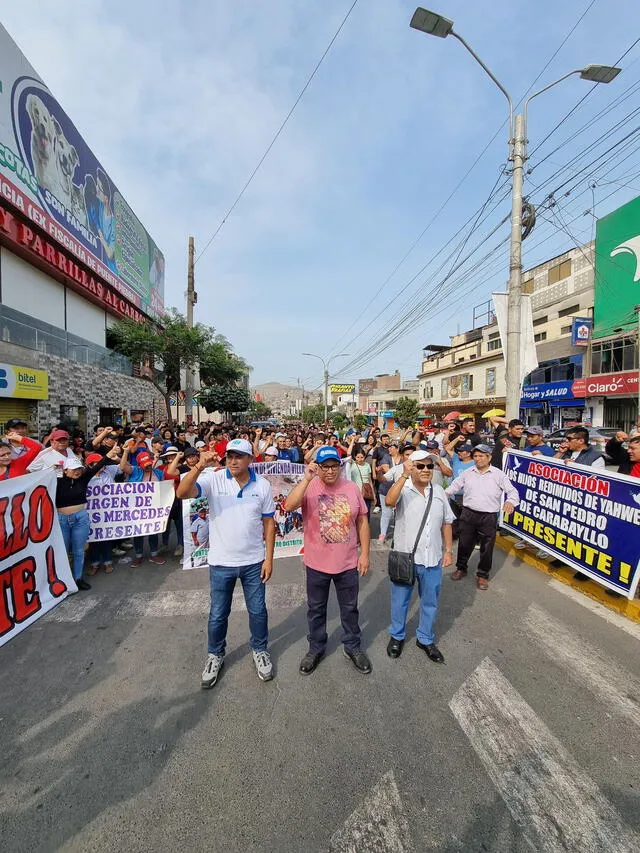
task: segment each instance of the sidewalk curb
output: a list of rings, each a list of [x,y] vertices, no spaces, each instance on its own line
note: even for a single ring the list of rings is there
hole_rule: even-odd
[[[576,590],[607,608],[635,622],[640,624],[640,599],[629,600],[625,598],[616,599],[606,594],[604,587],[590,580],[579,582],[573,580],[574,569],[567,567],[557,568],[538,558],[527,549],[517,549],[513,546],[515,540],[508,536],[498,534],[496,538],[496,545],[511,556],[515,557]]]

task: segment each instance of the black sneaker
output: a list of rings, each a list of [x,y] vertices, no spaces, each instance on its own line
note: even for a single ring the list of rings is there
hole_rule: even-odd
[[[360,650],[353,652],[347,649],[343,645],[343,652],[346,658],[350,659],[356,669],[363,674],[369,674],[372,670],[371,664],[366,654]]]
[[[445,662],[445,658],[438,648],[435,643],[431,644],[423,644],[418,640],[416,640],[416,645],[426,653],[430,660],[435,663],[444,664]]]
[[[312,673],[316,669],[324,655],[321,653],[315,653],[308,651],[300,662],[299,669],[300,673],[307,675]]]
[[[82,579],[76,580],[76,584],[79,590],[86,591],[91,589],[91,585],[83,579],[81,578]]]

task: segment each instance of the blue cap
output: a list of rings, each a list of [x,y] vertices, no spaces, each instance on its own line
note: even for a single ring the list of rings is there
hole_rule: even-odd
[[[336,448],[331,446],[323,446],[318,449],[315,460],[317,464],[321,464],[329,460],[336,460],[340,463],[340,456]]]

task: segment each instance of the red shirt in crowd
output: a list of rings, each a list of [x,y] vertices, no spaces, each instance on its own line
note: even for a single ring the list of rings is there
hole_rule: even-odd
[[[40,443],[27,437],[22,437],[22,445],[28,450],[17,458],[12,460],[2,479],[12,478],[26,474],[28,465],[33,461],[43,448]]]

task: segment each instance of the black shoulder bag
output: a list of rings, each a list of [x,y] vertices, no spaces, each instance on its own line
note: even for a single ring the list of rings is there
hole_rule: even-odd
[[[433,497],[433,485],[431,485],[427,504],[418,532],[412,552],[408,553],[393,550],[393,545],[388,557],[388,572],[390,580],[394,583],[405,585],[413,586],[415,582],[415,565],[414,560],[416,551],[430,511]]]

